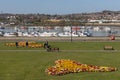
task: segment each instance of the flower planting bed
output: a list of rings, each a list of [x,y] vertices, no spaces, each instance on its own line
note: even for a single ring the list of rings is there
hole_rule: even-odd
[[[39,48],[43,47],[43,44],[38,43],[34,42],[28,42],[28,45],[27,46],[30,48]],[[26,47],[26,43],[25,41],[20,41],[20,43],[19,41],[17,46],[20,47]],[[16,46],[16,42],[11,42],[9,43],[4,44],[7,46]]]
[[[55,61],[55,66],[50,67],[45,70],[46,73],[50,75],[62,75],[70,73],[85,72],[109,72],[118,70],[115,68],[103,66],[97,66],[84,64],[77,62],[73,60],[68,60],[63,59]]]

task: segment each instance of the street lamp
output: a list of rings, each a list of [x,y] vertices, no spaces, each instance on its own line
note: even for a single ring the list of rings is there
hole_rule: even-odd
[[[71,28],[71,43],[73,41],[72,38],[72,25]]]
[[[70,41],[72,42],[73,41],[72,38],[72,24],[71,20],[66,21],[68,22],[68,26],[70,26]]]

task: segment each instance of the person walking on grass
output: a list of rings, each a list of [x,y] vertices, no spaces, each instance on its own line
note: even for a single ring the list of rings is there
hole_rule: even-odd
[[[18,46],[18,42],[15,42],[16,47],[18,48],[19,44]]]
[[[44,44],[44,48],[47,48],[48,46],[48,41],[46,40]]]
[[[26,42],[26,46],[27,48],[29,44],[27,40]]]

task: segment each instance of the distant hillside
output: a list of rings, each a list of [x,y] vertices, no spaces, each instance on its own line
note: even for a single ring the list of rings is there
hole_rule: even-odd
[[[1,13],[0,16],[0,22],[2,22],[6,24],[7,22],[7,24],[11,24],[11,23],[15,25],[42,25],[46,26],[48,25],[53,26],[58,25],[62,26],[67,25],[83,25],[83,22],[85,22],[85,23],[89,21],[90,20],[120,20],[120,11],[115,11],[105,10],[101,12],[85,13],[80,13],[72,14],[58,15],[42,14],[36,13],[38,14],[17,14]]]

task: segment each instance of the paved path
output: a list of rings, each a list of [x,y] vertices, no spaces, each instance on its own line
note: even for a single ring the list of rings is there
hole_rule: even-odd
[[[71,41],[71,37],[0,37],[0,41],[5,41],[3,42],[7,41],[5,42],[12,41],[46,41],[44,40],[52,41],[56,42],[57,41],[63,42],[62,41],[66,42],[64,41],[69,42]],[[120,41],[120,37],[116,37],[116,40],[110,40],[110,37],[72,37],[72,41]]]
[[[60,50],[60,52],[120,52],[120,50]],[[46,52],[46,50],[0,50],[0,52],[32,52],[30,51],[35,52]]]

